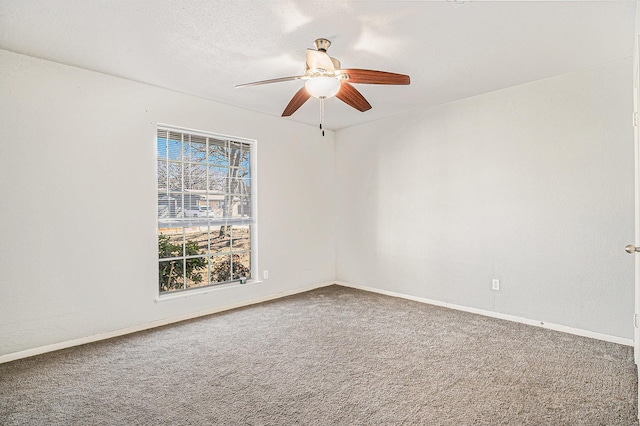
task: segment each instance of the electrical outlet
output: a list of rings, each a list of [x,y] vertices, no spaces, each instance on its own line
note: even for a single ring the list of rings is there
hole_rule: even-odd
[[[264,270],[263,273],[263,279],[265,279],[265,280],[269,278],[269,272],[268,270]]]
[[[497,279],[493,279],[492,282],[492,290],[499,291],[500,289],[500,281]]]

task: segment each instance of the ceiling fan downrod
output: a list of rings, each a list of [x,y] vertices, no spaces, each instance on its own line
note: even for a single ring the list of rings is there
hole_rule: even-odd
[[[331,41],[327,39],[323,38],[319,38],[314,41],[314,44],[317,50],[325,52],[327,51],[331,44]]]

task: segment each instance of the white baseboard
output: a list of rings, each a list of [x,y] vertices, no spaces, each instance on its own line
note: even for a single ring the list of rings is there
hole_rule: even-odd
[[[211,309],[159,320],[102,333],[94,335],[57,343],[47,345],[12,353],[0,355],[0,364],[45,353],[68,348],[124,335],[146,330],[199,317],[213,314],[229,310],[260,303],[296,294],[335,284],[333,281],[306,286],[283,292],[273,294],[262,297]]]
[[[346,282],[336,281],[336,284],[343,286],[390,296],[448,308],[452,309],[481,315],[494,318],[505,320],[562,332],[628,346],[634,346],[633,339],[618,337],[556,324],[491,311],[458,305],[425,298],[380,289],[371,287],[358,285]]]
[[[303,287],[237,303],[223,306],[203,311],[199,311],[183,315],[150,322],[94,335],[38,347],[8,354],[0,355],[0,364],[45,353],[94,342],[146,330],[199,317],[260,303],[308,291],[335,284],[347,287],[415,301],[462,311],[539,327],[628,346],[633,346],[633,339],[623,338],[541,321],[469,307],[434,300],[340,281],[333,281]]]

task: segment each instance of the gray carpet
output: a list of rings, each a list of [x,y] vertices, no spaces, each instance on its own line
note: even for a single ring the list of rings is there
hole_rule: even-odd
[[[11,425],[502,425],[636,425],[636,376],[632,348],[341,287],[333,286],[286,298],[144,332],[0,365],[0,425]]]

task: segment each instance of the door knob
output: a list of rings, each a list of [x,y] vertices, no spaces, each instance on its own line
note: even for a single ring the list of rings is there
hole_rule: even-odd
[[[630,244],[625,247],[625,250],[626,252],[631,254],[636,252],[640,252],[640,247],[636,247],[636,246]]]

